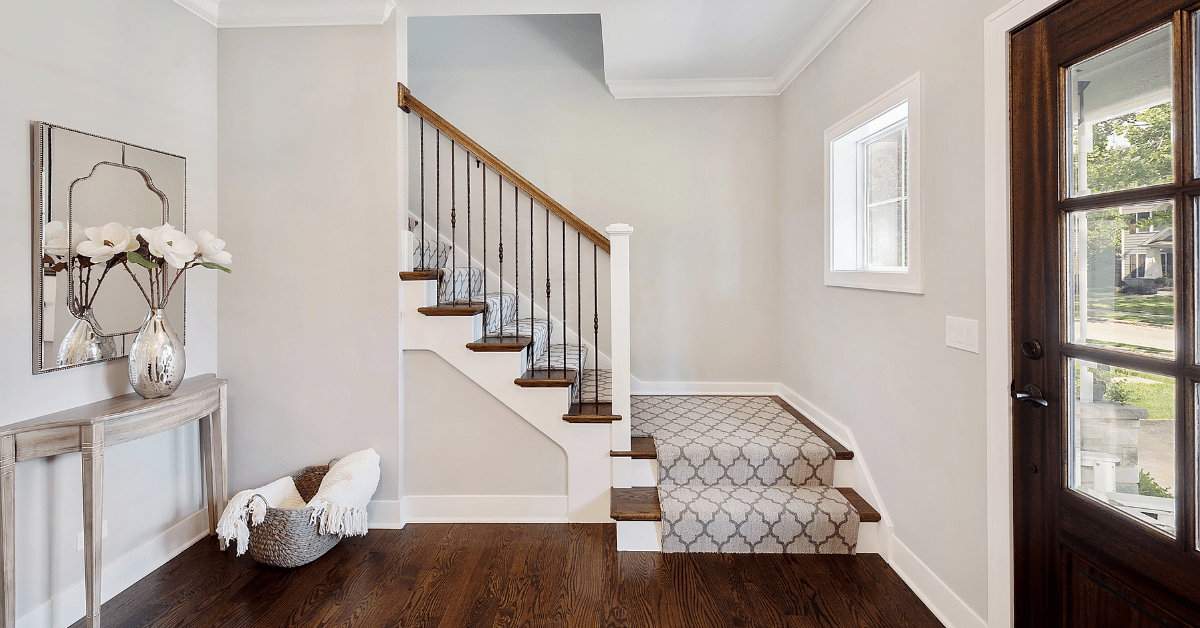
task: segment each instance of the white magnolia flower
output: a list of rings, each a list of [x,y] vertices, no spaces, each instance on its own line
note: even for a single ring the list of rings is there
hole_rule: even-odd
[[[196,242],[168,223],[161,226],[149,229],[147,234],[142,234],[148,243],[151,254],[164,260],[173,268],[180,269],[189,262],[195,259],[198,246]]]
[[[230,252],[223,250],[226,244],[224,240],[218,238],[206,230],[201,230],[196,234],[195,238],[202,261],[216,264],[227,267],[231,265],[232,261],[232,257]]]
[[[100,227],[89,227],[84,230],[86,238],[77,245],[76,253],[90,258],[93,263],[101,263],[112,259],[114,255],[136,249],[137,245],[136,241],[128,228],[116,222],[112,222]]]
[[[45,253],[58,258],[66,256],[69,250],[69,236],[67,228],[62,221],[50,221],[44,228],[43,233],[44,237],[43,242],[43,248]]]

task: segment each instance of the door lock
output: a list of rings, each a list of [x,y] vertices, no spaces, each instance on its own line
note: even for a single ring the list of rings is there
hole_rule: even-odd
[[[1033,404],[1042,407],[1046,407],[1050,404],[1043,396],[1042,392],[1039,387],[1032,383],[1028,384],[1021,390],[1016,390],[1015,381],[1010,384],[1010,396],[1017,401]]]

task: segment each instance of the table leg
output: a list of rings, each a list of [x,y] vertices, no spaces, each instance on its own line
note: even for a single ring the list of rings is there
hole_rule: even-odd
[[[205,489],[209,520],[209,534],[214,536],[221,513],[218,505],[216,484],[217,480],[214,451],[214,441],[212,431],[213,415],[200,418],[199,427],[200,444],[203,464]]]
[[[227,427],[228,406],[227,401],[227,386],[223,384],[220,388],[218,408],[212,416],[212,435],[214,472],[215,476],[216,500],[218,508],[218,513],[223,512],[228,500],[227,453],[227,438],[228,434]]]
[[[102,602],[101,593],[102,553],[104,428],[104,423],[97,423],[92,425],[81,427],[81,447],[83,470],[85,579],[86,609],[86,627],[91,628],[99,628]]]
[[[15,467],[16,463],[15,436],[0,437],[0,571],[0,628],[16,628],[15,590]]]

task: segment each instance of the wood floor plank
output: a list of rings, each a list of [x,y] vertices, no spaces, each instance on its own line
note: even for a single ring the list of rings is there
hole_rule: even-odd
[[[258,565],[249,557],[218,551],[215,541],[206,538],[104,604],[104,628],[219,626],[237,628],[410,628],[539,628],[584,627],[631,628],[785,627],[930,628],[942,625],[879,555],[837,556],[616,553],[614,524],[411,524],[402,530],[372,530],[367,536],[345,540],[318,561],[292,570]]]

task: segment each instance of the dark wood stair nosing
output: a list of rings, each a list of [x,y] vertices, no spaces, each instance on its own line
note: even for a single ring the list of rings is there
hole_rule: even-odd
[[[570,423],[610,423],[622,420],[621,416],[612,413],[612,402],[606,402],[594,403],[586,402],[584,403],[573,403],[567,413],[563,415],[563,420]]]
[[[872,506],[854,489],[850,487],[835,487],[858,512],[861,523],[879,522],[882,518],[880,513]]]
[[[619,521],[661,521],[662,517],[661,509],[657,487],[633,487],[631,488],[612,488],[610,499],[610,518]]]
[[[464,305],[444,305],[424,307],[418,308],[418,312],[427,316],[473,316],[483,314],[487,308],[483,305]]]
[[[772,400],[784,410],[790,414],[819,438],[833,450],[835,460],[852,460],[854,455],[852,451],[844,446],[779,396],[769,396]]]
[[[531,369],[513,381],[517,385],[523,387],[556,388],[565,388],[574,385],[577,374],[573,369]]]
[[[628,457],[632,459],[657,459],[657,454],[653,437],[631,437],[631,449],[627,451],[610,450],[610,457]]]
[[[467,348],[476,352],[518,352],[523,350],[532,343],[532,339],[528,337],[484,337],[467,344]]]
[[[401,281],[418,281],[437,280],[439,277],[439,273],[435,268],[430,270],[424,270],[402,271],[399,274]]]

